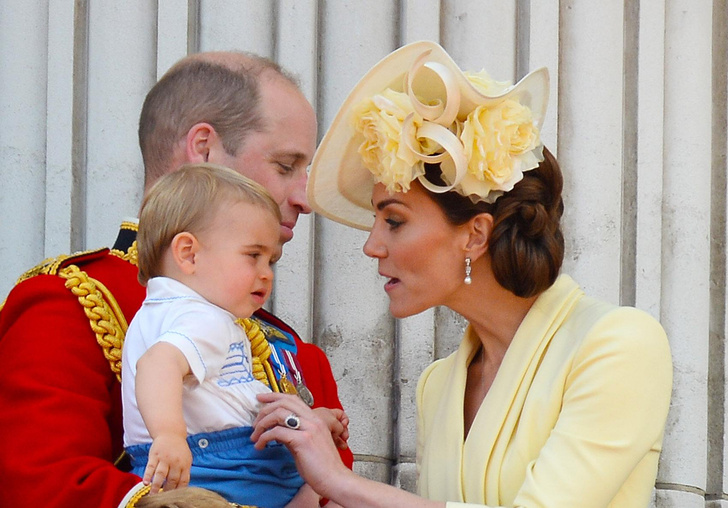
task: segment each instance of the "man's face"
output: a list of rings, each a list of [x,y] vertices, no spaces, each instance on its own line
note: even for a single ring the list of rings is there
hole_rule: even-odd
[[[291,240],[299,214],[312,212],[306,200],[307,169],[315,152],[317,127],[314,111],[301,92],[283,78],[262,76],[260,84],[261,98],[260,108],[264,118],[264,130],[248,134],[234,156],[219,152],[208,161],[227,166],[263,185],[279,205],[282,213],[281,232],[281,243]]]

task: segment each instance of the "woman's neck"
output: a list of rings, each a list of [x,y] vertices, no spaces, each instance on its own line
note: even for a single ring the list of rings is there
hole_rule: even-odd
[[[451,308],[466,318],[482,344],[485,362],[499,365],[515,334],[537,297],[524,298],[518,297],[498,284],[493,277],[481,276],[463,291],[461,296]]]

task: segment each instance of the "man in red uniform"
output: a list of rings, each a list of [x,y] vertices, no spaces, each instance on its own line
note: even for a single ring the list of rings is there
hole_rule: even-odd
[[[87,507],[126,506],[139,488],[140,478],[123,471],[120,383],[121,349],[126,328],[145,297],[145,288],[137,283],[135,223],[123,222],[115,247],[51,259],[25,275],[9,295],[0,316],[0,506]],[[317,142],[315,113],[292,79],[267,59],[236,53],[207,53],[187,57],[173,67],[148,94],[140,120],[139,136],[145,165],[145,188],[149,188],[159,177],[186,162],[206,161],[228,166],[264,185],[279,204],[283,215],[281,241],[290,241],[299,213],[311,213],[305,198],[306,172]],[[341,408],[329,362],[319,347],[303,343],[290,327],[263,310],[256,315],[255,329],[248,329],[261,373],[276,390],[297,392],[315,407]],[[343,461],[351,467],[353,456],[348,449],[341,451]],[[261,330],[267,340],[255,342]]]

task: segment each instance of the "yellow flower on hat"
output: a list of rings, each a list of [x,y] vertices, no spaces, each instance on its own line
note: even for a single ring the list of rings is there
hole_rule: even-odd
[[[424,167],[413,151],[408,147],[403,138],[403,125],[407,117],[411,114],[414,127],[410,141],[411,145],[417,146],[425,153],[433,153],[439,148],[436,143],[416,139],[414,133],[424,120],[415,112],[407,94],[387,89],[381,93],[365,100],[356,110],[353,116],[355,129],[364,136],[364,141],[358,149],[364,164],[372,173],[376,180],[386,185],[389,192],[407,192],[412,181],[424,173]]]
[[[429,190],[436,192],[455,191],[474,200],[492,202],[522,179],[524,172],[536,167],[543,158],[539,132],[530,109],[509,92],[513,89],[509,82],[493,80],[485,71],[463,73],[466,79],[481,96],[474,100],[469,96],[473,109],[469,112],[460,110],[462,92],[454,82],[452,71],[440,65],[429,66],[440,76],[445,90],[424,99],[414,93],[412,83],[416,74],[426,65],[428,53],[424,53],[411,67],[403,93],[389,88],[364,100],[352,112],[353,128],[365,138],[358,150],[364,166],[372,173],[375,181],[384,184],[390,193],[407,192],[413,180],[418,179]],[[424,163],[440,163],[445,186],[434,185],[424,178]]]
[[[466,194],[475,194],[485,196],[492,191],[508,192],[523,176],[523,172],[536,166],[540,160],[531,152],[539,147],[540,139],[538,130],[534,123],[531,110],[511,98],[491,107],[479,106],[470,113],[464,123],[460,137],[464,147],[465,155],[468,161],[468,174],[461,184]]]

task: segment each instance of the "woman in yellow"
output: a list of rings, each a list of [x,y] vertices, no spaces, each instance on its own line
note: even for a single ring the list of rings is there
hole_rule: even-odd
[[[326,426],[297,399],[269,393],[259,397],[269,404],[261,411],[253,437],[259,447],[273,439],[289,445],[303,478],[320,494],[345,507],[408,506],[601,507],[648,507],[656,474],[671,391],[672,371],[668,342],[660,324],[641,310],[608,304],[586,296],[570,277],[559,274],[565,246],[559,223],[562,213],[562,176],[556,160],[541,144],[539,132],[547,103],[548,76],[545,70],[535,71],[513,87],[492,80],[484,73],[464,74],[439,45],[423,42],[403,47],[380,62],[360,82],[343,105],[314,158],[309,183],[309,200],[314,210],[334,220],[371,231],[363,252],[377,260],[394,317],[405,317],[442,304],[467,317],[469,324],[458,351],[426,368],[417,388],[419,496],[358,477],[340,463]],[[292,415],[300,422],[295,430],[285,424]]]

